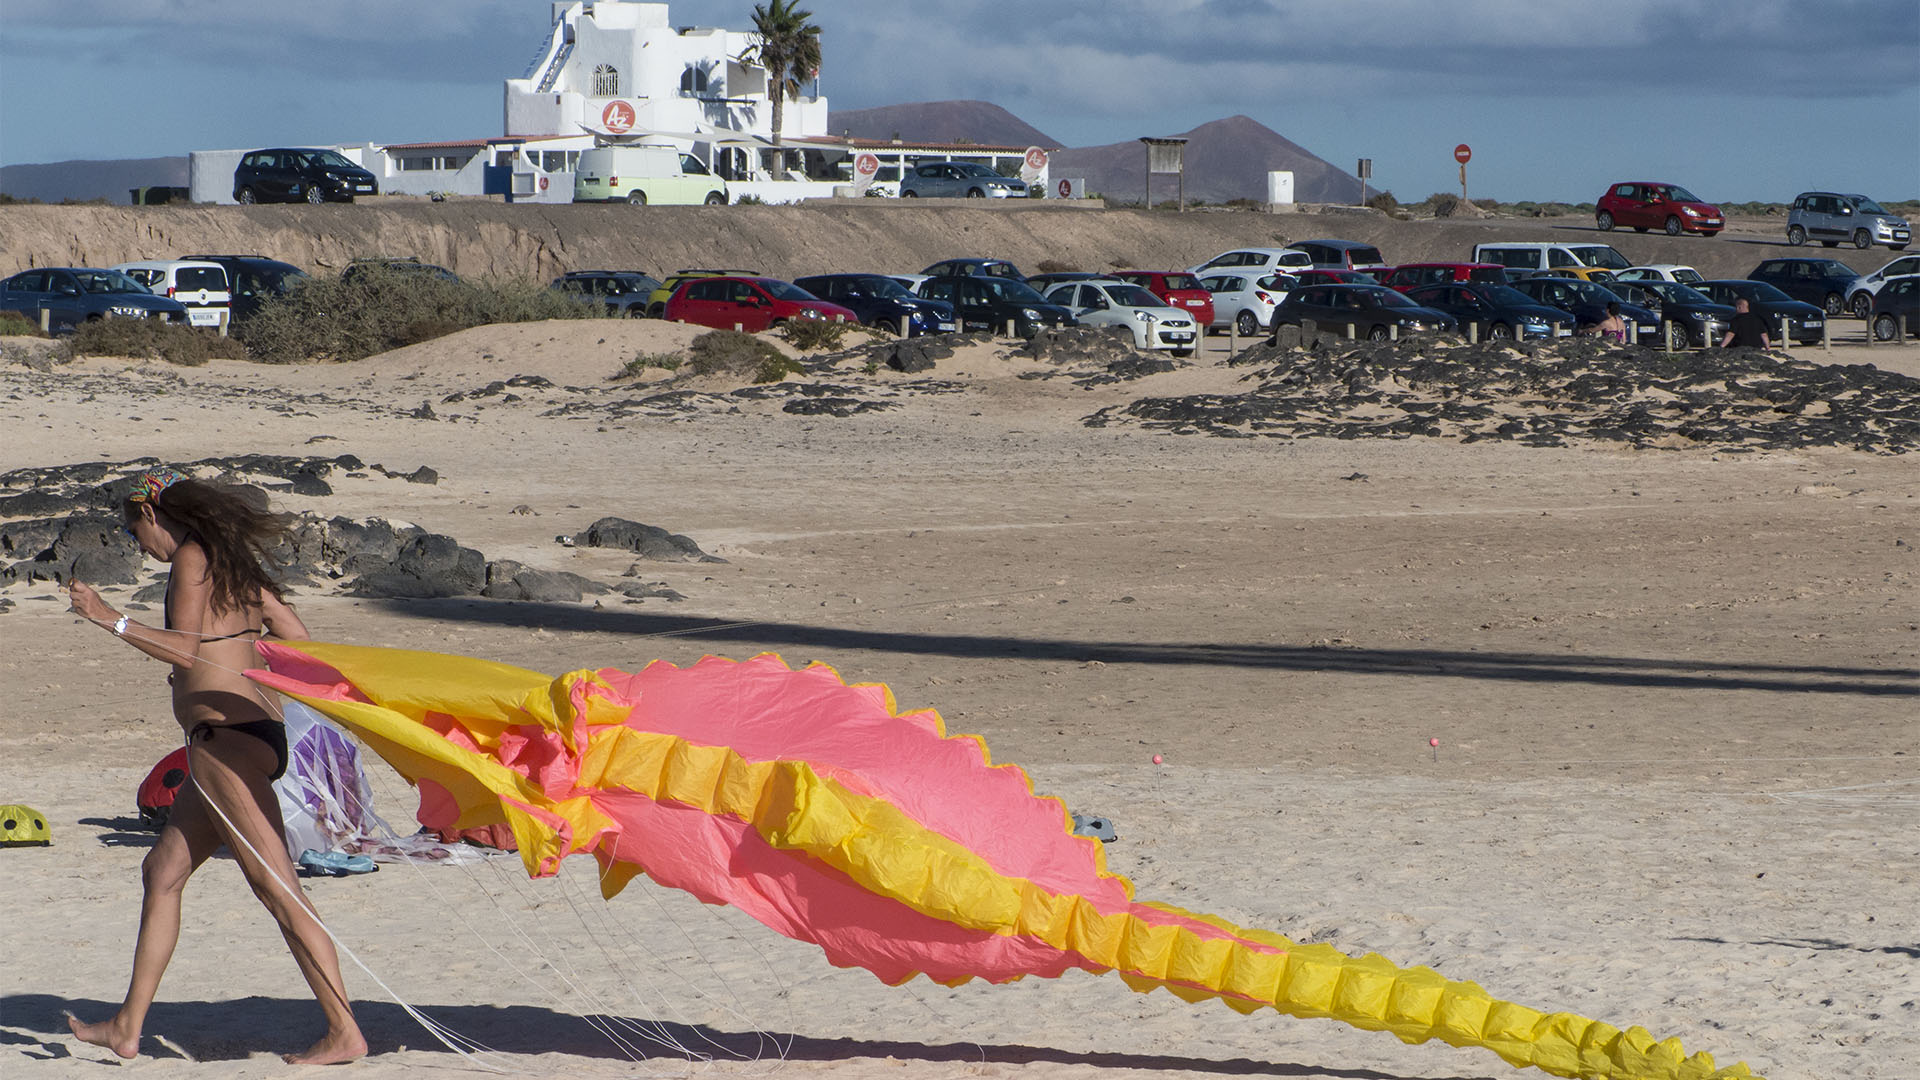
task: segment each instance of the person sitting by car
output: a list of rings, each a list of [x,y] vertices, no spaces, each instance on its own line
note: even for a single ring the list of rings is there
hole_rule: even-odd
[[[1745,298],[1737,298],[1734,305],[1736,313],[1730,323],[1729,328],[1720,342],[1721,347],[1733,346],[1770,348],[1770,338],[1765,318],[1751,311],[1749,301]]]

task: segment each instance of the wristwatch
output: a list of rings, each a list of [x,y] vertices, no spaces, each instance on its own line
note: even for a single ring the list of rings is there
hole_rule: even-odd
[[[112,632],[117,636],[124,636],[129,624],[129,618],[123,614],[116,619],[112,626]]]

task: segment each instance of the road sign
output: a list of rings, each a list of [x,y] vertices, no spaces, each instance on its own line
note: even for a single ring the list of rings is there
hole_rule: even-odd
[[[601,118],[603,128],[611,134],[624,134],[631,130],[636,120],[635,108],[627,101],[617,99],[610,102],[604,107]]]
[[[1360,158],[1358,161],[1356,176],[1363,180],[1371,178],[1373,174],[1372,169],[1372,159],[1368,158]]]
[[[1470,161],[1472,154],[1470,147],[1463,143],[1456,146],[1454,150],[1454,155],[1457,161],[1463,165]]]

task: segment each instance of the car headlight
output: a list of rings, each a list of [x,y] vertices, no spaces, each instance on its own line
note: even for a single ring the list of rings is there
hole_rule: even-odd
[[[1021,315],[1027,319],[1032,320],[1038,320],[1042,318],[1041,314],[1037,310],[1029,308],[1022,308]]]
[[[1698,217],[1702,216],[1700,211],[1692,207],[1682,207],[1681,212],[1690,217]]]
[[[1151,312],[1144,310],[1137,309],[1132,312],[1133,318],[1151,325],[1159,323],[1158,317]]]
[[[817,319],[822,318],[821,313],[816,309],[809,307],[801,309],[798,316],[802,318]]]

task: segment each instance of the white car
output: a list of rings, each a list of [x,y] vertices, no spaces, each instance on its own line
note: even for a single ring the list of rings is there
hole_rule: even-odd
[[[1124,327],[1130,331],[1137,347],[1149,350],[1167,350],[1177,357],[1190,356],[1199,340],[1200,328],[1188,313],[1168,305],[1158,297],[1137,285],[1110,279],[1089,279],[1058,284],[1044,295],[1049,302],[1068,308],[1081,325]]]
[[[1706,279],[1693,267],[1679,264],[1645,264],[1613,271],[1614,280],[1625,281],[1667,281],[1691,286]]]
[[[189,325],[223,330],[229,324],[231,313],[230,283],[225,269],[217,263],[192,260],[149,260],[123,263],[110,268],[125,274],[158,295],[172,299],[187,308]]]
[[[1859,277],[1852,283],[1846,299],[1847,309],[1857,318],[1866,319],[1870,316],[1875,296],[1888,279],[1904,275],[1920,273],[1920,254],[1899,257],[1879,269]]]
[[[1262,332],[1271,325],[1274,309],[1295,285],[1294,279],[1284,274],[1272,273],[1236,273],[1201,275],[1200,285],[1212,294],[1214,307],[1213,330],[1233,327],[1240,336],[1251,337]]]
[[[1187,272],[1198,277],[1222,273],[1234,273],[1259,275],[1313,267],[1312,258],[1307,252],[1289,248],[1243,248],[1224,252],[1197,266],[1188,268]]]

